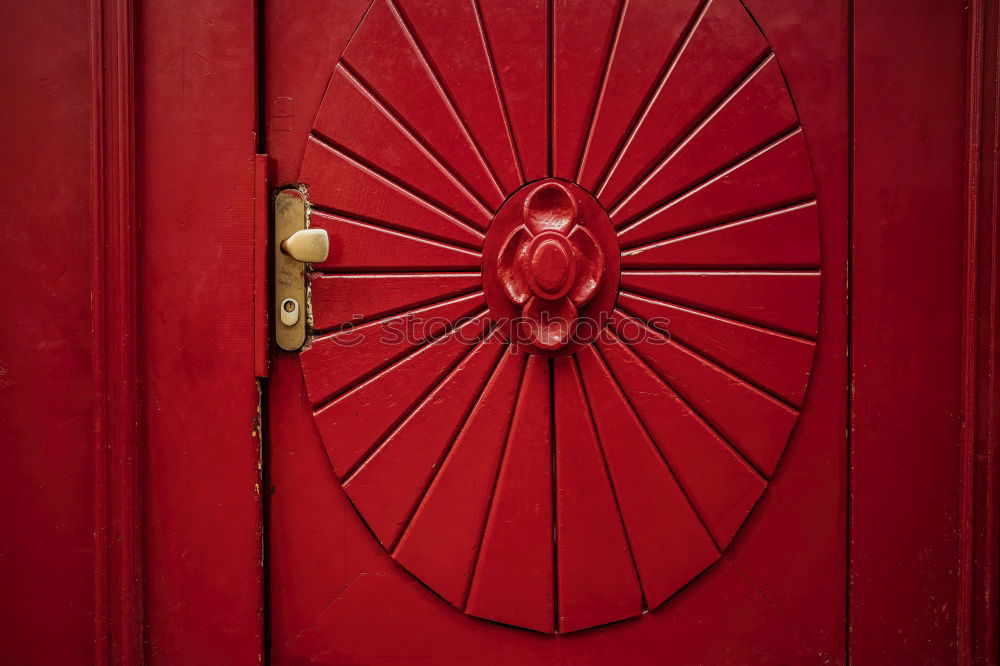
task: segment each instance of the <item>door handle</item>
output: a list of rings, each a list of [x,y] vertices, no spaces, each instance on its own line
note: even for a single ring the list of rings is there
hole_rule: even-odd
[[[329,238],[326,229],[310,229],[299,229],[281,243],[280,248],[284,253],[297,261],[305,263],[317,263],[325,261],[329,254]]]

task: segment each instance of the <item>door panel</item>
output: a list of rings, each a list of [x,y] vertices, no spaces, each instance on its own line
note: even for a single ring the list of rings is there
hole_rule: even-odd
[[[846,15],[831,3],[772,3],[753,16],[736,0],[695,3],[396,2],[377,0],[364,16],[334,18],[324,5],[268,3],[281,22],[267,25],[267,87],[291,99],[296,121],[270,116],[267,136],[280,185],[303,185],[313,206],[312,223],[330,232],[332,255],[312,274],[314,334],[303,351],[274,358],[270,390],[269,517],[272,656],[276,662],[371,663],[404,657],[557,663],[643,661],[663,653],[682,661],[845,660],[846,257]],[[282,47],[301,21],[334,28],[331,38],[347,44],[339,60],[328,47],[291,58]],[[592,44],[566,28],[573,18],[594,27]],[[386,328],[416,321],[420,330],[389,341]],[[585,320],[598,322],[593,336],[569,342]],[[498,321],[511,313],[524,317],[528,333]],[[315,122],[297,104],[312,103]]]

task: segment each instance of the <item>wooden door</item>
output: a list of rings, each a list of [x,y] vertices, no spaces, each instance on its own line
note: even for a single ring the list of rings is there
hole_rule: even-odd
[[[744,6],[739,0],[598,2],[376,0],[342,5],[277,3],[270,9],[265,57],[269,108],[268,145],[278,186],[298,187],[310,203],[310,225],[328,231],[332,249],[326,262],[312,265],[310,337],[301,352],[280,354],[271,364],[268,461],[271,646],[275,663],[365,663],[417,659],[513,663],[650,662],[843,661],[845,653],[846,297],[846,16],[834,6]]]
[[[997,664],[998,380],[998,0],[840,0],[587,1],[247,0],[45,0],[10,8],[0,42],[5,182],[0,271],[12,297],[0,300],[0,499],[6,526],[0,546],[0,661],[19,664],[718,663]],[[267,352],[267,168],[273,184],[311,197],[314,226],[330,230],[335,253],[311,272],[313,331],[304,352]],[[365,327],[447,302],[466,312],[424,322],[416,337],[331,345],[342,321]]]

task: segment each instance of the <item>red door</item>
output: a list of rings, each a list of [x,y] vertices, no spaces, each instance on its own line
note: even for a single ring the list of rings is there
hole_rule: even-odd
[[[309,226],[328,233],[329,256],[311,264],[307,340],[300,351],[279,353],[271,367],[268,477],[271,646],[275,663],[375,663],[402,659],[491,663],[718,663],[843,661],[846,647],[846,379],[847,125],[845,17],[839,8],[747,7],[737,0],[576,2],[380,0],[332,10],[326,3],[271,6],[266,45],[269,150],[279,186],[296,187],[309,204]]]
[[[998,664],[998,421],[1000,205],[1000,0],[874,0],[39,0],[8,5],[0,45],[0,171],[7,186],[0,219],[0,424],[0,662],[16,664],[771,664]]]

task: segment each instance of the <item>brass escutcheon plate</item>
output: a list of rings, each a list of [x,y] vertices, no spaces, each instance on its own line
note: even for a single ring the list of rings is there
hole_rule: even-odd
[[[273,322],[277,344],[282,350],[293,351],[298,350],[305,342],[307,331],[306,264],[291,257],[281,250],[282,243],[295,233],[307,227],[308,209],[304,194],[296,189],[287,189],[279,192],[275,199],[274,207],[275,215],[273,252],[275,284]],[[289,319],[287,310],[283,318],[283,303],[286,308],[290,298],[296,304],[297,314],[294,324],[286,323]]]

